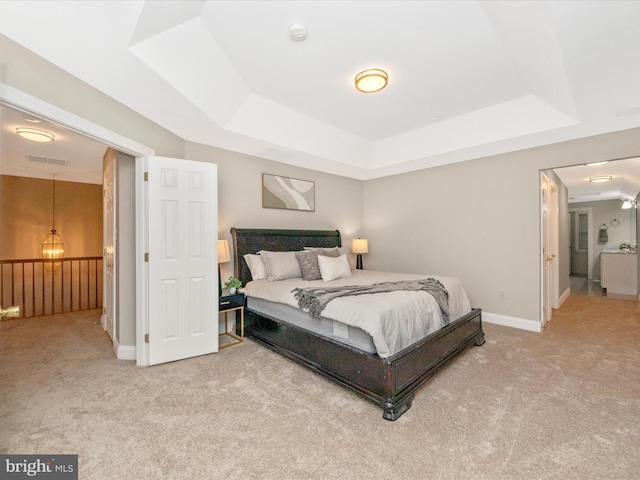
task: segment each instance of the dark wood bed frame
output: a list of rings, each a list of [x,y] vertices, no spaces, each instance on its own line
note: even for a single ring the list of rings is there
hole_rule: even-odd
[[[259,313],[253,312],[249,301],[245,317],[245,334],[297,363],[305,366],[373,402],[383,408],[383,419],[396,420],[411,407],[415,391],[453,359],[472,345],[483,345],[485,341],[481,321],[481,309],[474,309],[468,314],[453,321],[443,328],[388,358],[382,359],[377,355],[364,352],[344,344]],[[252,278],[243,255],[256,253],[261,250],[280,251],[291,251],[300,250],[304,247],[330,247],[341,246],[340,232],[336,230],[284,230],[231,228],[234,248],[234,268],[236,277],[245,285]]]

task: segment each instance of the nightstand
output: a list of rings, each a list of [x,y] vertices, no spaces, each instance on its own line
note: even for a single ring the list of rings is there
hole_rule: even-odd
[[[223,289],[222,294],[219,298],[219,313],[224,313],[225,332],[219,335],[220,339],[230,337],[233,341],[219,346],[219,349],[221,349],[244,342],[244,319],[245,297],[243,293],[239,292],[234,294],[230,294],[229,290]],[[227,315],[231,312],[236,312],[236,332],[233,332],[233,329],[229,330],[228,326]],[[237,327],[238,311],[240,314],[240,335],[237,335]]]

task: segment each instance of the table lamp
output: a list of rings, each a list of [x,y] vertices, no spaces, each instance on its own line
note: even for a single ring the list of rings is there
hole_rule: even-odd
[[[367,239],[358,238],[352,240],[352,245],[351,252],[357,254],[356,269],[363,269],[362,254],[368,253],[368,243]]]
[[[227,240],[218,240],[218,264],[219,276],[218,280],[219,292],[219,296],[223,295],[222,294],[222,286],[220,270],[220,264],[229,262],[231,258],[230,257],[229,246]]]

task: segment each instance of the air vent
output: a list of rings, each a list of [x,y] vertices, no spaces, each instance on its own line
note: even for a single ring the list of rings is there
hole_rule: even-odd
[[[68,162],[65,160],[51,158],[31,155],[26,156],[30,162],[45,164],[55,165],[60,166],[67,166]]]

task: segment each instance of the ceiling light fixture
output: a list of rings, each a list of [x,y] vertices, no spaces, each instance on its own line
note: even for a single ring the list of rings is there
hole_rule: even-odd
[[[589,182],[594,183],[600,183],[607,182],[611,180],[612,180],[612,176],[595,176],[593,177],[589,177]]]
[[[16,134],[28,140],[39,142],[49,142],[54,141],[55,136],[51,133],[46,131],[32,128],[18,127],[20,128],[16,128]]]
[[[355,78],[355,86],[357,90],[366,93],[373,93],[381,90],[386,87],[388,80],[388,75],[385,71],[378,69],[370,69],[360,72]]]

